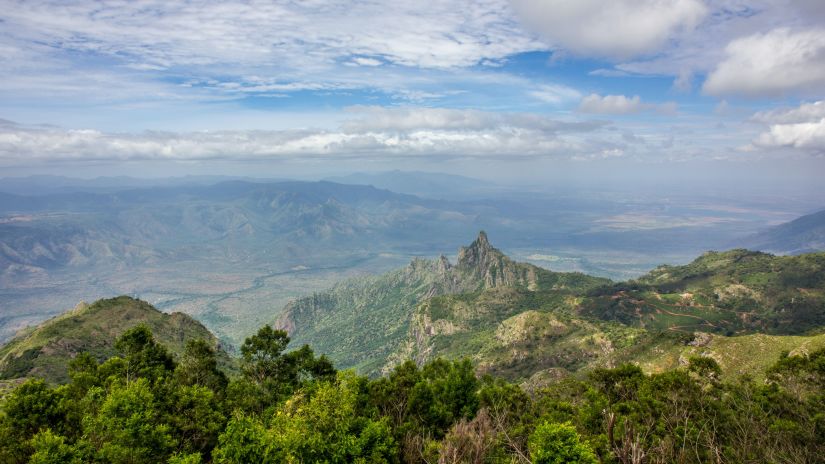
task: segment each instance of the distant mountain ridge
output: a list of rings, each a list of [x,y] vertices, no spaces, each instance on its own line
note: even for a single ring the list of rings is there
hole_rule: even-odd
[[[309,249],[320,242],[334,242],[337,247],[355,250],[403,241],[403,231],[411,227],[427,228],[444,209],[435,202],[365,186],[343,185],[326,182],[287,182],[263,184],[240,181],[229,181],[209,186],[193,185],[144,189],[130,189],[104,194],[80,192],[56,195],[30,196],[0,194],[0,275],[9,268],[19,271],[99,264],[134,264],[187,257],[187,249],[213,249],[218,252],[269,254],[274,260],[296,254],[298,248]],[[455,221],[461,214],[451,213]],[[445,226],[442,234],[452,226]]]
[[[343,176],[331,177],[324,179],[330,181],[345,184],[369,185],[401,193],[411,194],[427,198],[461,197],[472,193],[489,192],[502,188],[487,181],[459,175],[429,172],[409,171],[396,171],[391,171],[368,173],[355,173]]]
[[[266,183],[280,182],[286,179],[260,179],[236,176],[204,175],[194,175],[165,178],[143,178],[124,176],[99,177],[86,179],[52,175],[36,175],[24,177],[10,177],[0,178],[0,192],[21,195],[43,195],[64,194],[81,192],[92,193],[112,193],[125,190],[145,188],[157,188],[212,185],[223,182],[237,180]]]
[[[751,249],[783,254],[798,254],[825,251],[825,210],[800,217],[792,221],[769,228],[743,240],[739,245]]]

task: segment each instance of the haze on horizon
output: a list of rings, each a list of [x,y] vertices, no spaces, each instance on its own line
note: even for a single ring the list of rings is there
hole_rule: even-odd
[[[0,1],[0,168],[5,176],[60,174],[81,177],[124,175],[151,177],[197,174],[314,178],[355,171],[416,170],[453,173],[509,182],[600,182],[605,179],[677,181],[791,187],[819,194],[825,159],[825,8],[818,0],[619,0],[615,1],[511,0],[399,2],[334,0],[311,2],[135,2]]]

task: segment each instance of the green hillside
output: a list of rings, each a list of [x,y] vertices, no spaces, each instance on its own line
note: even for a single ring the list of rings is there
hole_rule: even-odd
[[[0,349],[0,379],[13,379],[23,377],[41,377],[53,382],[67,381],[68,362],[79,353],[86,351],[100,361],[115,355],[114,340],[130,328],[143,324],[150,328],[159,342],[164,345],[174,354],[181,354],[188,339],[204,339],[217,348],[219,342],[201,323],[182,313],[165,314],[145,302],[125,296],[115,298],[100,300],[90,305],[81,303],[75,309],[22,332]],[[223,353],[224,361],[228,361],[228,357]]]
[[[288,331],[295,345],[309,344],[319,351],[326,354],[341,368],[354,367],[362,372],[376,373],[387,365],[387,359],[398,352],[409,333],[415,307],[423,301],[443,295],[474,295],[480,292],[510,289],[532,294],[537,292],[567,294],[573,290],[582,291],[606,284],[608,280],[575,273],[555,273],[530,264],[517,263],[490,245],[486,233],[482,232],[470,246],[460,248],[455,266],[443,256],[435,260],[415,259],[406,267],[381,276],[356,279],[343,282],[330,290],[291,302],[284,310],[276,325]]]
[[[707,253],[685,266],[661,266],[637,280],[619,283],[575,273],[558,273],[513,261],[491,246],[483,232],[473,244],[460,250],[455,267],[443,257],[435,261],[417,260],[403,269],[382,276],[345,282],[328,291],[289,304],[278,324],[291,332],[296,344],[309,343],[343,367],[352,367],[369,374],[386,373],[408,358],[422,364],[437,357],[470,358],[481,372],[538,385],[570,375],[631,361],[654,373],[681,366],[691,356],[713,356],[730,376],[746,373],[762,378],[765,368],[785,352],[801,352],[825,346],[825,253],[783,257],[743,250]]]
[[[618,284],[592,292],[582,306],[582,314],[606,320],[616,320],[626,324],[645,328],[689,332],[697,330],[731,335],[758,332],[777,334],[802,334],[825,325],[825,252],[794,256],[774,256],[769,254],[744,250],[732,250],[725,252],[708,252],[686,266],[661,266],[637,280]]]

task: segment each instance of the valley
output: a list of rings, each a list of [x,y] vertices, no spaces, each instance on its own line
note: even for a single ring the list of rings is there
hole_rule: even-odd
[[[379,185],[416,186],[432,187],[426,197],[382,190],[368,185],[213,178],[160,179],[149,186],[137,179],[96,180],[46,179],[40,183],[0,182],[0,212],[0,340],[8,339],[17,331],[59,313],[78,302],[125,294],[137,296],[168,312],[179,311],[198,317],[228,346],[236,346],[258,326],[278,318],[283,307],[293,299],[332,287],[347,278],[380,274],[403,266],[415,257],[454,256],[454,246],[483,228],[495,237],[498,245],[517,260],[564,272],[578,272],[619,280],[634,278],[663,263],[683,264],[706,250],[725,247],[761,228],[797,217],[787,208],[790,200],[798,211],[815,203],[813,198],[800,202],[798,197],[743,200],[719,194],[701,198],[675,192],[666,201],[645,199],[639,192],[570,191],[560,187],[533,191],[462,178],[393,172],[366,178]],[[34,184],[41,185],[38,196],[31,192]]]

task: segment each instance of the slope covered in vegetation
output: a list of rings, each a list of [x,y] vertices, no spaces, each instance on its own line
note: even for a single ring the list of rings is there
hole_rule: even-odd
[[[81,352],[88,353],[98,360],[107,359],[115,353],[114,340],[130,328],[143,324],[150,328],[160,342],[176,354],[182,354],[187,339],[204,339],[215,349],[219,342],[201,323],[182,313],[165,314],[145,302],[125,296],[115,298],[100,300],[90,305],[81,303],[73,310],[25,330],[0,349],[0,380],[31,376],[44,378],[52,382],[68,380],[68,362]],[[223,353],[221,362],[228,362],[228,357]]]
[[[325,357],[316,357],[308,346],[286,353],[287,334],[266,326],[243,343],[241,374],[229,377],[218,368],[216,352],[202,340],[189,340],[177,363],[145,326],[137,326],[113,342],[117,354],[101,363],[85,353],[72,360],[68,383],[54,388],[39,380],[28,380],[0,401],[0,461],[6,463],[227,463],[502,463],[785,462],[816,463],[825,455],[825,369],[825,350],[778,359],[767,371],[767,382],[725,381],[719,365],[710,357],[693,357],[681,368],[647,376],[638,366],[626,364],[610,369],[595,369],[580,379],[565,379],[546,389],[528,390],[489,376],[478,378],[470,361],[433,360],[421,366],[406,361],[378,380],[360,377],[351,371],[337,372]]]
[[[331,290],[290,303],[277,325],[290,332],[298,343],[310,343],[343,367],[353,367],[366,374],[386,373],[408,358],[421,363],[440,356],[455,359],[469,356],[481,371],[537,385],[578,372],[630,362],[642,363],[652,373],[682,365],[689,356],[703,353],[712,356],[730,372],[760,374],[766,365],[758,359],[774,359],[783,351],[805,351],[823,346],[825,321],[825,253],[791,256],[777,256],[743,250],[708,252],[685,266],[662,266],[634,281],[617,283],[576,273],[558,273],[513,261],[491,245],[483,232],[473,244],[461,249],[454,267],[443,257],[435,261],[417,260],[403,269],[381,276],[344,282]],[[747,361],[734,354],[746,352],[770,354]]]
[[[641,327],[681,331],[700,330],[731,335],[758,332],[778,334],[802,334],[825,326],[825,253],[815,253],[795,256],[779,256],[744,250],[733,250],[725,252],[708,252],[686,266],[662,266],[634,281],[621,283],[592,292],[582,306],[582,314]]]
[[[530,264],[515,262],[491,245],[482,231],[473,243],[459,250],[457,262],[453,265],[443,256],[435,260],[416,259],[405,268],[380,276],[346,281],[327,291],[294,301],[285,308],[276,325],[290,333],[297,344],[308,343],[327,355],[342,367],[354,367],[363,372],[376,373],[386,366],[388,357],[398,352],[407,337],[414,314],[413,309],[422,302],[441,295],[456,295],[475,294],[479,292],[516,290],[530,294],[542,291],[569,294],[572,290],[581,292],[606,284],[608,280],[577,273],[555,273]]]

